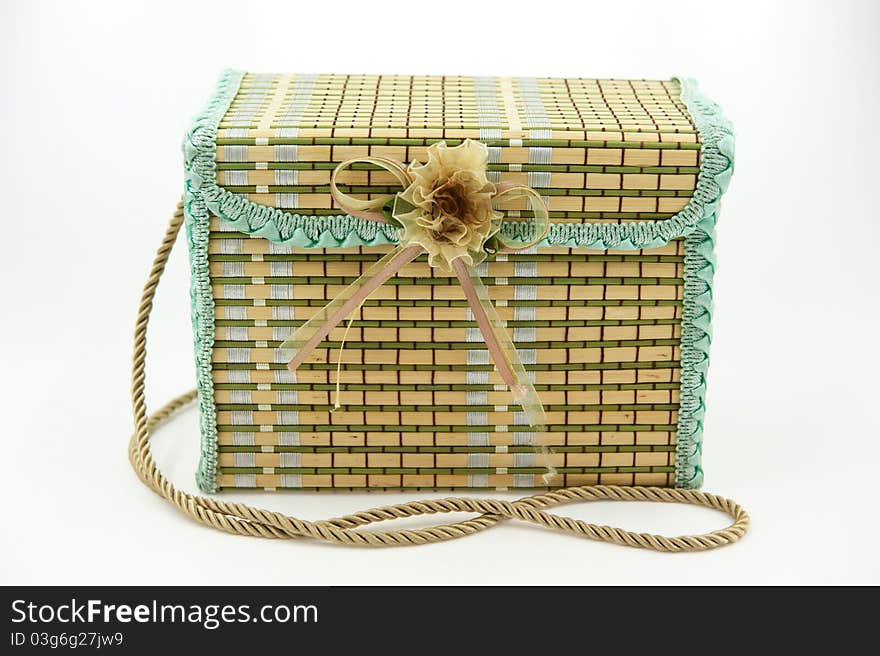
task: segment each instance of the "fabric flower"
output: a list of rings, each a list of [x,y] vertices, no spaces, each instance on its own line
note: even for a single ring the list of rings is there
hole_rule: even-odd
[[[493,209],[492,200],[497,188],[487,179],[488,148],[481,142],[466,140],[458,146],[448,147],[445,142],[437,142],[427,148],[427,163],[412,162],[407,169],[414,181],[404,190],[397,195],[392,213],[404,229],[400,242],[419,244],[427,251],[430,265],[448,271],[453,260],[461,257],[468,266],[479,264],[486,256],[484,249],[485,242],[500,229],[503,214]]]

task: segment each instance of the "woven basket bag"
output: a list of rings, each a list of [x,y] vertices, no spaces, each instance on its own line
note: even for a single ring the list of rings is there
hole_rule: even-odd
[[[732,127],[692,81],[348,75],[264,75],[227,71],[185,138],[185,190],[150,272],[136,325],[133,382],[134,433],[128,453],[145,484],[198,521],[235,534],[278,538],[307,537],[358,546],[413,545],[465,536],[507,519],[527,521],[582,537],[669,552],[709,549],[737,541],[750,522],[742,506],[696,489],[702,482],[700,459],[710,332],[715,221],[734,164]],[[197,388],[148,416],[144,400],[146,331],[156,287],[181,225],[189,248]],[[213,493],[244,488],[268,490],[532,490],[517,502],[474,494],[381,507],[325,521],[308,521],[223,500]],[[706,535],[665,537],[592,524],[548,512],[553,505],[599,499],[674,502],[706,506],[730,514],[732,525]],[[176,490],[156,467],[149,446],[152,430],[194,399],[200,410],[201,456],[196,482],[208,497]],[[470,520],[415,530],[377,530],[363,526],[390,519],[460,511],[475,513]]]

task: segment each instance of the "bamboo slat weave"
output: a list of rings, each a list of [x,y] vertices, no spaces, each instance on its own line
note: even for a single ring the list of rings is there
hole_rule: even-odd
[[[242,234],[214,216],[207,248],[216,319],[212,358],[220,488],[465,488],[496,489],[546,487],[540,446],[548,446],[556,473],[550,486],[597,484],[674,485],[679,401],[684,254],[683,239],[649,251],[593,251],[551,247],[503,256],[481,265],[480,272],[544,404],[550,425],[544,433],[530,428],[496,372],[456,279],[435,272],[420,258],[379,289],[356,315],[342,353],[339,408],[334,410],[338,349],[345,328],[342,324],[295,374],[288,371],[277,346],[391,247],[301,249]],[[316,75],[246,75],[219,126],[216,142],[217,184],[251,201],[301,215],[340,215],[329,193],[330,173],[343,160],[371,156],[424,161],[427,146],[442,139],[453,145],[468,137],[490,146],[489,180],[531,186],[546,199],[552,222],[620,222],[668,219],[692,198],[700,165],[700,138],[675,81]],[[360,196],[397,192],[390,175],[365,164],[340,176],[341,191]]]
[[[410,264],[394,282],[381,287],[356,316],[343,350],[340,409],[332,412],[339,344],[344,328],[338,327],[313,359],[292,375],[278,358],[276,347],[296,327],[311,316],[389,247],[295,250],[224,229],[222,221],[214,219],[209,258],[216,309],[213,361],[219,452],[220,487],[299,488],[487,488],[539,487],[544,470],[522,416],[491,364],[455,279],[436,274],[423,260]],[[552,485],[613,484],[673,485],[678,394],[683,257],[681,240],[651,251],[574,252],[564,248],[540,249],[537,253],[513,254],[485,265],[484,281],[526,363],[547,410],[550,427],[538,441],[549,445],[558,475]]]
[[[145,396],[145,369],[147,349],[147,330],[156,289],[184,218],[184,204],[181,200],[170,222],[154,260],[140,300],[135,330],[132,369],[132,406],[135,430],[129,442],[129,460],[142,482],[194,521],[231,534],[253,537],[288,539],[306,537],[342,545],[380,547],[421,545],[469,536],[511,518],[588,539],[665,552],[701,551],[723,546],[739,540],[747,530],[750,520],[748,513],[734,501],[704,492],[654,487],[589,485],[565,488],[522,498],[512,502],[486,498],[460,498],[429,499],[385,506],[325,520],[310,521],[237,502],[227,503],[216,499],[190,494],[175,487],[156,465],[150,445],[152,432],[197,398],[195,389],[178,396],[151,414],[147,414]],[[545,509],[564,503],[593,500],[642,501],[690,504],[723,511],[734,521],[728,526],[710,533],[669,537],[591,523],[550,513]],[[442,523],[416,529],[360,531],[356,529],[387,520],[450,512],[478,513],[465,521]]]
[[[490,179],[528,185],[541,190],[554,221],[617,222],[668,218],[683,208],[692,196],[700,163],[700,138],[681,99],[678,81],[565,79],[312,75],[247,75],[219,126],[216,155],[218,184],[257,203],[308,215],[339,215],[329,193],[330,172],[341,161],[370,155],[389,157],[405,162],[424,159],[427,146],[441,139],[452,145],[466,138],[481,140],[490,147]],[[347,193],[370,195],[397,191],[387,173],[366,168],[343,175],[341,189]]]

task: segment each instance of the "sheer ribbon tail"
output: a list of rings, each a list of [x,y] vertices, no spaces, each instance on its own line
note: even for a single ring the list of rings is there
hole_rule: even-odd
[[[487,288],[473,267],[469,267],[459,258],[452,261],[452,268],[458,278],[487,346],[494,363],[505,383],[510,387],[514,400],[522,407],[530,426],[535,427],[540,431],[546,429],[547,421],[545,410],[508,334],[504,322],[499,316],[489,297]]]
[[[285,359],[289,358],[288,369],[294,371],[305,361],[323,339],[340,323],[355,310],[379,287],[398,272],[401,268],[416,258],[424,250],[419,246],[398,246],[368,268],[360,277],[345,289],[301,326],[286,340],[279,346]]]

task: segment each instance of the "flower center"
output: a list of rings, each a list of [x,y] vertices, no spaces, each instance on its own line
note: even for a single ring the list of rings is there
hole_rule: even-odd
[[[467,190],[461,185],[448,182],[442,184],[435,188],[433,197],[434,199],[434,216],[442,215],[453,216],[457,218],[464,219],[470,214],[470,207],[471,203],[467,196]]]
[[[471,191],[467,186],[452,178],[438,180],[434,185],[431,196],[432,204],[431,213],[435,223],[431,235],[440,243],[458,242],[466,234],[470,225],[476,222],[474,203],[470,196]]]

